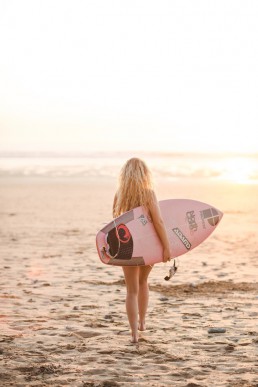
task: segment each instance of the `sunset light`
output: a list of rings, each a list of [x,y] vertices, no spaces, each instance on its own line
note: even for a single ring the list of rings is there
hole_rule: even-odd
[[[254,2],[252,7],[242,7],[240,0],[223,2],[203,1],[196,3],[192,1],[157,1],[122,2],[118,0],[110,2],[104,0],[75,2],[61,0],[38,2],[33,0],[15,1],[5,2],[0,17],[0,45],[1,49],[0,72],[0,133],[1,137],[0,150],[59,150],[87,151],[92,150],[133,150],[205,152],[256,152],[257,146],[254,136],[257,129],[258,49],[257,42],[258,30],[257,17],[258,5]]]
[[[224,162],[224,169],[223,178],[226,180],[242,184],[251,184],[256,182],[257,180],[258,163],[258,159],[253,157],[253,158],[244,157],[238,158],[240,157],[233,157]]]
[[[88,386],[257,387],[258,297],[258,0],[0,0],[0,305],[0,353],[1,357],[0,386]]]

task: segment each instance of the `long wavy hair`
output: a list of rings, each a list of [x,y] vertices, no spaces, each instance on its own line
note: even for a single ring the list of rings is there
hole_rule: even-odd
[[[149,169],[144,161],[138,158],[131,158],[125,163],[120,172],[118,189],[115,196],[113,208],[113,216],[116,217],[127,211],[128,211],[138,206],[144,206],[147,210],[153,199],[153,185],[151,173]]]

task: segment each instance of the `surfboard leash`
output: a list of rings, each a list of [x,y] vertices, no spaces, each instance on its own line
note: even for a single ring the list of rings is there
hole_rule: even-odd
[[[169,270],[169,275],[164,277],[164,280],[168,281],[169,280],[175,275],[179,266],[178,261],[177,263],[175,258],[173,264],[173,265]]]

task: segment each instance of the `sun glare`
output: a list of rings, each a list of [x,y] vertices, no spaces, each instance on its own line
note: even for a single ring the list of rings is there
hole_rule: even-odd
[[[224,177],[226,180],[237,183],[244,184],[252,184],[254,181],[253,177],[255,174],[256,169],[257,171],[257,164],[258,160],[255,158],[241,157],[235,157],[237,158],[232,158],[225,162]]]

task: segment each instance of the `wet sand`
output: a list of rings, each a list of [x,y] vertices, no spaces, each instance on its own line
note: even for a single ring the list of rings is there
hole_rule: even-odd
[[[125,289],[121,268],[104,266],[96,255],[95,242],[96,231],[111,218],[111,204],[116,185],[114,180],[99,179],[1,178],[0,185],[1,244],[0,249],[1,276],[0,285],[0,386],[177,386],[181,387],[210,386],[255,387],[258,382],[258,186],[188,181],[178,182],[158,181],[157,194],[160,199],[179,197],[196,199],[208,202],[224,212],[224,218],[214,234],[200,246],[180,259],[178,273],[167,283],[163,278],[168,273],[169,265],[160,264],[155,266],[150,275],[150,301],[146,332],[141,332],[138,345],[131,344],[124,304]],[[210,328],[224,328],[223,332],[211,333]]]

